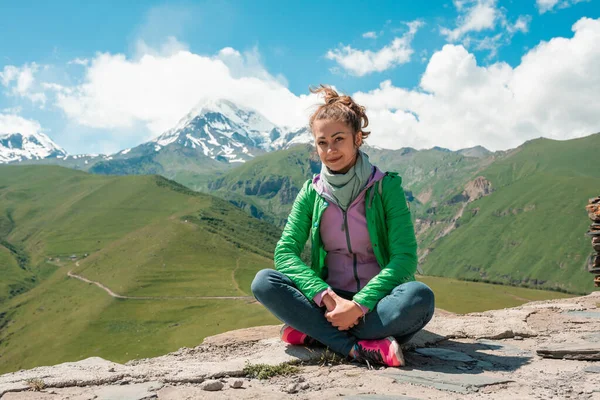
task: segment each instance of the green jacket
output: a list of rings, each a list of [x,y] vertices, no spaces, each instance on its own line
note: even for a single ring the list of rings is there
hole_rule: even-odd
[[[367,189],[365,197],[367,226],[374,253],[381,269],[353,298],[356,302],[373,310],[376,304],[400,284],[415,280],[414,276],[417,266],[417,244],[411,217],[402,186],[402,178],[395,173],[389,173],[379,182]],[[304,295],[312,301],[314,296],[329,287],[325,281],[327,274],[325,263],[326,252],[320,237],[320,223],[322,215],[328,204],[326,200],[318,195],[310,179],[304,185],[296,198],[281,237],[276,247],[274,258],[275,268],[289,277]],[[301,260],[300,256],[308,239],[310,234],[312,247],[310,268]]]

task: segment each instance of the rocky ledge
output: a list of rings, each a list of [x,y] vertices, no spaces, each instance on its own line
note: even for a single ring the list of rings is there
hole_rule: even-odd
[[[528,399],[568,398],[575,399],[600,399],[600,343],[600,291],[583,297],[528,303],[520,307],[463,315],[458,315],[439,310],[427,328],[405,346],[406,368],[370,368],[354,363],[336,363],[324,354],[324,349],[284,345],[277,337],[279,325],[238,330],[207,338],[196,348],[184,348],[161,357],[131,361],[123,365],[96,358],[0,375],[0,398],[5,399],[186,399],[206,398],[223,399],[274,399],[287,398],[314,399],[334,398],[375,400],[386,399],[455,399],[459,398]],[[247,363],[275,365],[294,363],[298,365],[298,372],[260,380],[246,377],[243,370]]]

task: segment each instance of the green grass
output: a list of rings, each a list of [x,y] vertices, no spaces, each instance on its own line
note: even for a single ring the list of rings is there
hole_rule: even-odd
[[[51,166],[0,167],[0,211],[6,210],[0,232],[9,247],[0,246],[0,342],[1,372],[79,359],[95,355],[120,362],[134,358],[160,355],[183,346],[196,346],[207,336],[238,328],[277,322],[275,318],[258,304],[247,304],[245,300],[218,300],[194,299],[201,296],[248,296],[251,279],[258,270],[272,266],[272,253],[280,232],[277,228],[253,218],[221,199],[194,192],[183,186],[157,176],[98,176]],[[66,276],[69,270],[102,283],[121,295],[157,298],[150,300],[121,300],[113,298],[97,287]],[[20,266],[19,254],[24,254],[27,262]],[[72,253],[78,257],[76,262],[67,259]]]
[[[133,359],[162,355],[184,346],[192,347],[201,343],[204,337],[243,327],[278,323],[276,319],[257,303],[249,303],[244,300],[202,300],[186,299],[164,300],[127,300],[115,299],[96,286],[66,277],[67,267],[63,267],[47,280],[32,290],[14,299],[8,306],[8,326],[1,331],[0,353],[3,361],[0,367],[0,373],[42,365],[49,365],[96,356],[117,362],[123,362]]]
[[[275,376],[284,375],[282,376],[292,375],[300,372],[300,369],[296,366],[289,363],[282,363],[277,365],[259,364],[251,364],[248,361],[244,367],[243,372],[246,376],[250,378],[261,379],[267,379]]]
[[[594,289],[592,279],[585,266],[587,258],[592,251],[589,238],[584,235],[590,222],[584,210],[588,198],[596,196],[600,187],[600,169],[594,161],[596,153],[600,148],[600,133],[585,138],[563,142],[541,139],[528,143],[507,157],[493,164],[481,173],[492,182],[496,189],[492,194],[470,204],[460,220],[458,229],[434,244],[423,265],[426,274],[563,291],[574,293],[588,293]],[[480,210],[473,216],[475,208]]]
[[[196,346],[207,336],[249,326],[279,323],[261,305],[240,300],[212,300],[192,298],[200,296],[250,296],[250,284],[258,269],[273,267],[272,252],[280,231],[272,225],[257,220],[220,199],[194,191],[157,176],[98,176],[51,166],[1,166],[0,171],[0,317],[0,373],[96,356],[119,362],[164,354],[184,346]],[[568,150],[577,155],[578,163],[554,162],[554,158],[562,160],[553,143],[540,142],[492,164],[486,176],[498,189],[494,194],[471,204],[460,221],[460,227],[435,245],[424,266],[427,273],[519,283],[543,279],[550,288],[574,289],[591,287],[591,275],[578,270],[590,241],[584,236],[586,219],[581,203],[599,184],[585,148],[595,149],[595,142],[584,142]],[[438,307],[459,313],[514,306],[529,300],[562,297],[558,292],[547,292],[430,277],[422,277],[435,291]],[[310,172],[302,151],[280,154],[282,174],[295,173],[290,179],[302,182]],[[66,276],[70,269],[92,280],[99,281],[121,295],[156,298],[149,300],[116,300],[97,287]],[[269,197],[270,180],[259,180],[265,195],[256,202],[275,215],[283,210],[269,203],[282,198]],[[549,157],[545,163],[535,159],[527,148]],[[461,173],[463,177],[475,171],[470,163]],[[437,215],[447,217],[455,211],[449,208]],[[76,253],[78,265],[65,257]],[[243,173],[231,182],[246,182]],[[48,264],[48,257],[61,259]],[[475,217],[470,210],[481,208]],[[259,168],[250,162],[246,168]]]
[[[417,276],[418,280],[428,285],[434,291],[436,302],[436,307],[459,314],[484,311],[518,306],[531,301],[545,300],[572,297],[572,295],[550,291],[539,290],[501,285],[496,285],[478,282],[472,282],[440,277],[426,276]]]

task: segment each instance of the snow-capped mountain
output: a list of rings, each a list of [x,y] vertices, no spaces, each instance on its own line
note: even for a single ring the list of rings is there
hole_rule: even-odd
[[[238,163],[243,163],[258,155],[271,151],[285,149],[293,145],[312,142],[312,136],[307,128],[291,128],[274,124],[256,110],[239,106],[228,100],[221,99],[204,102],[195,107],[173,127],[155,139],[132,148],[128,148],[110,155],[68,155],[45,135],[41,134],[32,135],[27,138],[20,134],[0,136],[0,163],[5,162],[50,163],[97,173],[125,174],[146,173],[175,173],[181,169],[187,173],[227,168]],[[37,143],[36,151],[30,150]]]
[[[174,144],[181,146],[201,149],[204,155],[214,159],[231,163],[238,162],[244,162],[261,153],[289,147],[294,144],[305,143],[311,140],[310,134],[306,128],[294,129],[277,126],[260,113],[252,109],[239,107],[230,101],[221,99],[202,103],[193,109],[174,127],[150,142],[154,145],[154,151],[160,152],[162,148]],[[129,152],[125,150],[118,155],[124,155]]]
[[[15,161],[38,160],[49,158],[61,158],[67,155],[66,151],[61,148],[52,141],[49,137],[42,133],[36,133],[25,135],[20,133],[6,134],[0,134],[0,163],[7,163]]]

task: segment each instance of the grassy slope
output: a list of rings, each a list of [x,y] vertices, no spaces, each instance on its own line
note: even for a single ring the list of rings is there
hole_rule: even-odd
[[[120,177],[96,176],[56,167],[2,167],[0,173],[2,210],[12,208],[15,225],[8,237],[9,241],[25,249],[31,261],[27,266],[28,273],[37,276],[41,283],[26,293],[0,303],[0,355],[3,361],[0,372],[98,355],[118,361],[160,354],[185,346],[197,345],[205,336],[236,328],[277,322],[262,307],[237,300],[160,299],[150,300],[115,300],[98,288],[66,276],[67,272],[73,269],[90,279],[100,281],[118,293],[133,296],[179,296],[248,295],[251,278],[258,269],[272,266],[271,253],[279,233],[276,228],[254,219],[220,199],[191,192],[183,187],[156,176]],[[20,278],[15,272],[22,271],[9,255],[11,275],[2,275],[2,286]],[[79,268],[64,255],[90,253],[90,257],[79,259]],[[48,256],[61,257],[58,266],[46,262]],[[7,251],[0,251],[0,257],[7,258]]]
[[[437,243],[423,266],[426,273],[445,276],[486,280],[494,282],[518,284],[583,293],[593,290],[591,275],[585,270],[585,260],[591,252],[590,240],[584,234],[589,224],[584,208],[588,198],[596,195],[600,184],[600,168],[595,160],[600,149],[600,133],[580,139],[561,142],[541,138],[527,143],[512,154],[496,162],[481,173],[491,181],[496,191],[490,195],[470,204],[460,222],[459,228]]]
[[[383,170],[398,172],[403,179],[404,190],[410,190],[415,197],[426,190],[431,192],[430,199],[422,205],[427,206],[436,205],[446,200],[453,195],[461,192],[465,183],[474,178],[479,170],[495,160],[497,156],[491,155],[484,158],[467,157],[461,154],[435,149],[411,151],[403,149],[393,151],[372,149],[368,151],[372,162],[377,165]],[[427,207],[418,207],[414,210],[419,216],[425,213]]]
[[[499,309],[518,306],[527,302],[567,297],[571,297],[571,295],[555,292],[502,285],[496,285],[478,282],[474,282],[462,281],[454,279],[430,276],[420,276],[416,279],[425,283],[434,291],[436,300],[436,307],[457,313],[480,312],[495,309]]]
[[[306,180],[319,170],[321,164],[311,148],[303,145],[298,145],[289,149],[270,153],[256,158],[223,174],[220,178],[213,180],[209,187],[214,190],[213,194],[231,201],[251,214],[283,227],[294,199],[299,190]],[[278,189],[283,187],[282,191],[275,193]]]

